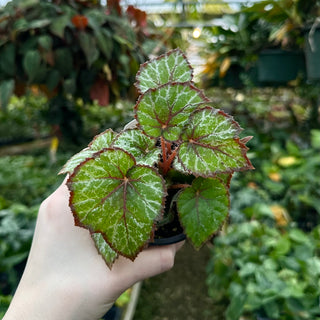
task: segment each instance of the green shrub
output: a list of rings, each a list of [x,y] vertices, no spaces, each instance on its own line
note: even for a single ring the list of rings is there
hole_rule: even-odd
[[[156,46],[163,47],[160,42],[161,35],[154,32],[155,28],[152,24],[148,23],[146,13],[129,5],[125,11],[120,7],[120,0],[109,2],[103,7],[100,1],[62,0],[34,0],[30,1],[12,0],[0,10],[0,109],[5,109],[11,97],[14,93],[20,96],[26,93],[29,88],[43,92],[48,98],[48,103],[47,121],[66,137],[72,138],[73,142],[79,143],[78,138],[83,128],[75,102],[78,97],[87,102],[98,101],[99,105],[105,106],[122,98],[135,99],[137,94],[132,85],[139,65],[147,59],[150,50]]]
[[[312,141],[311,145],[304,148],[289,140],[284,149],[277,142],[271,143],[265,153],[268,156],[264,156],[259,152],[251,154],[256,170],[243,175],[236,176],[233,180],[231,195],[233,199],[231,211],[231,216],[234,222],[248,219],[257,218],[261,219],[261,215],[264,216],[272,215],[274,206],[281,207],[288,219],[296,222],[301,229],[310,230],[320,223],[320,179],[319,144],[320,134],[320,130],[312,130]]]
[[[23,141],[48,136],[50,132],[50,127],[45,119],[45,115],[48,107],[46,98],[39,95],[37,96],[29,94],[19,98],[15,96],[12,97],[6,110],[0,109],[0,144],[5,144],[15,142],[17,143]]]
[[[50,163],[50,159],[49,154],[21,155],[0,157],[0,193],[6,204],[3,206],[6,207],[14,203],[23,203],[24,205],[31,206],[39,203],[47,196],[61,183],[62,179],[56,176],[63,163],[70,157],[70,153],[63,154],[59,153],[57,155],[57,161],[54,165]]]
[[[226,319],[230,320],[247,319],[257,319],[258,316],[276,320],[300,320],[305,319],[316,320],[320,319],[319,297],[320,293],[320,225],[310,233],[306,233],[296,228],[289,228],[285,230],[280,230],[257,221],[251,221],[229,226],[225,234],[215,239],[215,246],[212,254],[212,258],[208,266],[208,276],[207,280],[210,294],[214,300],[227,304]]]
[[[12,292],[16,285],[22,273],[25,261],[27,257],[30,247],[37,213],[39,205],[28,207],[22,204],[17,203],[10,206],[9,208],[0,210],[0,273],[1,277],[0,286],[0,293],[8,294]]]

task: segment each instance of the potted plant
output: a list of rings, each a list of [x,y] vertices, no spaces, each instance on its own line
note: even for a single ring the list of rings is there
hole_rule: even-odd
[[[229,203],[229,186],[233,172],[246,170],[254,168],[246,154],[247,150],[246,143],[251,137],[240,138],[241,127],[233,118],[222,111],[211,107],[209,99],[193,83],[193,70],[186,57],[178,48],[141,65],[135,84],[140,94],[134,109],[135,121],[118,134],[109,129],[94,138],[87,148],[74,156],[66,163],[60,173],[70,173],[67,183],[70,193],[70,205],[76,224],[89,230],[100,252],[110,267],[119,254],[133,260],[143,248],[153,242],[157,236],[157,231],[167,224],[174,231],[182,231],[197,249],[218,232],[228,215]],[[172,222],[180,222],[181,226],[172,227]]]
[[[268,38],[269,31],[268,26],[262,19],[255,19],[255,13],[248,11],[242,10],[236,13],[225,15],[219,25],[204,28],[209,36],[207,40],[204,55],[207,61],[203,72],[203,81],[211,85],[216,83],[223,86],[238,88],[243,86],[246,81],[257,85],[256,66],[256,62],[258,57],[258,53],[265,44]]]
[[[305,4],[300,0],[296,1],[292,0],[265,0],[256,3],[252,6],[242,11],[253,13],[253,19],[263,21],[267,27],[269,33],[265,43],[262,49],[259,53],[258,64],[258,78],[261,83],[267,85],[278,85],[285,84],[301,75],[305,75],[305,62],[303,50],[302,51],[304,40],[302,28],[303,24],[303,14],[307,9]]]

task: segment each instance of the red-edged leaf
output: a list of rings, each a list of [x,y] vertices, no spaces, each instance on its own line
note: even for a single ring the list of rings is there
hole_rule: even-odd
[[[188,61],[186,57],[180,49],[176,49],[168,52],[160,56],[141,65],[138,73],[137,73],[135,85],[141,94],[147,91],[152,88],[156,88],[164,84],[171,82],[191,82],[193,75],[193,70]]]
[[[143,131],[150,137],[163,137],[169,141],[175,141],[179,140],[184,125],[187,124],[190,114],[201,105],[205,104],[208,100],[201,91],[189,83],[169,83],[155,89],[152,89],[141,95],[135,107],[136,118]]]
[[[82,226],[94,232],[101,233],[112,249],[120,254],[133,260],[142,249],[150,238],[153,227],[154,221],[161,213],[164,201],[165,189],[163,178],[151,167],[136,165],[133,156],[123,150],[116,149],[105,149],[97,153],[79,165],[70,177],[67,184],[71,192],[70,204],[77,225]]]
[[[192,114],[186,127],[181,137],[182,142],[178,151],[178,157],[180,162],[185,170],[197,176],[208,177],[213,177],[218,173],[231,173],[235,171],[239,171],[253,169],[252,165],[246,154],[248,149],[238,136],[241,130],[237,122],[231,117],[219,110],[210,107],[206,107],[196,111]]]
[[[178,195],[177,206],[181,223],[187,236],[197,250],[220,229],[228,214],[229,208],[229,194],[225,184],[218,179],[210,178],[205,178],[199,177],[194,180],[191,187],[185,189]]]

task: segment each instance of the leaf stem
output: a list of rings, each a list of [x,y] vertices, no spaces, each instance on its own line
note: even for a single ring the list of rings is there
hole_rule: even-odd
[[[173,184],[175,185],[171,185],[167,188],[172,189],[181,189],[185,188],[190,187],[190,184]]]
[[[161,140],[162,158],[162,162],[159,163],[159,166],[162,170],[163,175],[166,175],[170,169],[173,161],[176,155],[176,151],[174,149],[172,152],[172,145],[170,142],[164,141],[166,140],[162,137],[161,136]]]

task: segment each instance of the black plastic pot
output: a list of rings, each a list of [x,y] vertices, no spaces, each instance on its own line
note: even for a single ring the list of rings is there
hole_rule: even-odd
[[[157,238],[155,239],[151,242],[150,243],[151,246],[167,245],[175,243],[182,241],[186,239],[186,235],[182,233],[170,237],[164,238]]]
[[[262,84],[267,85],[282,85],[286,84],[290,81],[295,80],[298,76],[300,74],[304,75],[306,72],[304,52],[300,51],[289,51],[278,49],[270,49],[262,51],[259,55],[258,62],[258,79]]]
[[[157,228],[155,231],[153,240],[148,243],[151,245],[166,245],[176,243],[182,241],[186,239],[186,235],[185,235],[177,217],[177,215],[175,215],[174,220],[167,224],[165,224]]]

